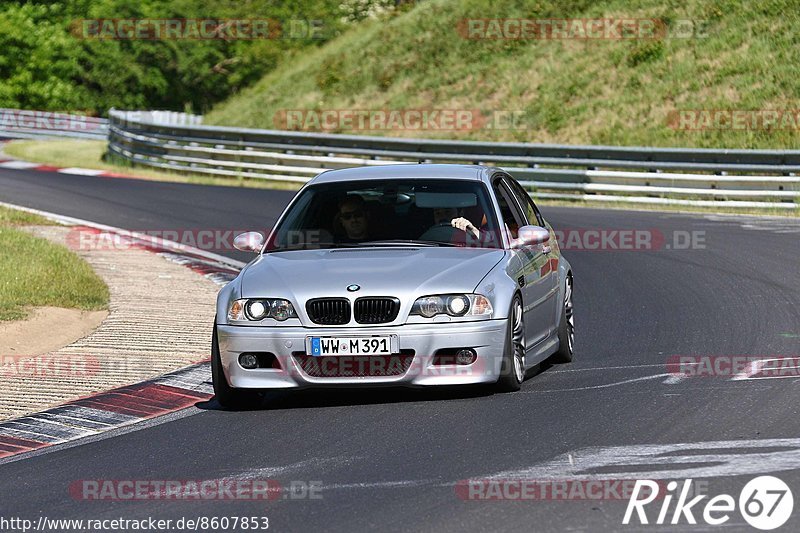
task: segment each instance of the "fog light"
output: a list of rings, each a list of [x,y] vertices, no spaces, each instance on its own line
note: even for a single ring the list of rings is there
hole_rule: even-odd
[[[460,365],[469,365],[475,362],[477,355],[473,349],[468,348],[459,350],[456,354],[456,363]]]
[[[244,353],[239,356],[239,363],[242,368],[247,369],[253,369],[257,368],[258,364],[258,360],[255,354],[248,353]]]

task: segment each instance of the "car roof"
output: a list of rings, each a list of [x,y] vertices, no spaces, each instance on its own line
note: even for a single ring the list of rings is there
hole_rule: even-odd
[[[328,183],[333,182],[357,180],[388,179],[415,179],[419,178],[440,179],[481,180],[487,179],[493,169],[489,167],[478,165],[439,164],[417,164],[409,163],[358,167],[325,171],[311,180],[308,184]]]

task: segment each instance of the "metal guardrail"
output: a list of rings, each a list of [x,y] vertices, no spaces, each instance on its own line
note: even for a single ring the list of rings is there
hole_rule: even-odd
[[[0,108],[0,137],[17,138],[34,138],[67,137],[87,139],[105,140],[108,135],[108,120],[101,118],[44,111],[10,109],[6,108]]]
[[[0,137],[19,138],[33,138],[66,137],[107,140],[109,131],[109,120],[104,118],[44,111],[0,108]],[[170,111],[138,111],[140,112],[129,112],[130,119],[144,121],[154,124],[167,125],[181,125],[196,126],[202,124],[202,116]]]
[[[797,209],[800,190],[800,150],[729,150],[553,145],[397,138],[249,129],[201,125],[202,116],[174,114],[167,121],[152,112],[125,112],[112,109],[109,114],[109,151],[133,163],[157,168],[219,176],[265,179],[303,183],[324,169],[416,162],[440,162],[492,164],[507,169],[536,197],[543,198],[683,205],[725,205],[731,207]]]

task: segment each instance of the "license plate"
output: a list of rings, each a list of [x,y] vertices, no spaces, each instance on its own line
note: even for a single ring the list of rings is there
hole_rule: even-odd
[[[363,355],[389,355],[396,352],[396,335],[388,335],[386,336],[356,337],[342,337],[338,336],[324,337],[309,337],[307,349],[307,354],[312,356]]]

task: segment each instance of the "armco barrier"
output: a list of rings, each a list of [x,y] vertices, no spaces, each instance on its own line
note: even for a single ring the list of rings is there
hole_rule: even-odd
[[[0,108],[0,137],[13,138],[33,138],[66,137],[103,140],[107,138],[108,132],[108,120],[101,118],[44,111]]]
[[[539,198],[574,199],[602,202],[614,201],[636,203],[783,209],[797,209],[800,186],[800,150],[731,150],[553,145],[399,138],[251,129],[201,125],[201,117],[172,113],[167,121],[156,112],[130,112],[110,110],[108,127],[109,151],[136,164],[165,169],[219,176],[304,182],[323,170],[364,165],[396,164],[414,162],[442,162],[490,164],[506,168]]]
[[[108,120],[104,118],[36,110],[24,110],[0,108],[0,137],[15,138],[34,138],[67,137],[106,140],[108,136]],[[153,124],[170,125],[198,125],[202,123],[202,116],[168,111],[148,111],[136,113],[140,120],[145,120]]]

